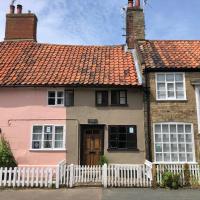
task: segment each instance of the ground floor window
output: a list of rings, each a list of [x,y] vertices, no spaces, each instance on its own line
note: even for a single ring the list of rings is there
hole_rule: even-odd
[[[154,129],[155,153],[155,161],[158,163],[165,163],[163,162],[171,163],[169,162],[176,163],[195,162],[194,147],[194,143],[193,128],[192,124],[180,123],[160,123],[154,125]]]
[[[34,125],[32,129],[32,149],[46,149],[63,149],[64,147],[64,126],[58,125]]]
[[[137,148],[137,129],[135,125],[129,126],[117,125],[119,126],[114,125],[113,126],[109,126],[109,149],[112,150],[136,150]]]

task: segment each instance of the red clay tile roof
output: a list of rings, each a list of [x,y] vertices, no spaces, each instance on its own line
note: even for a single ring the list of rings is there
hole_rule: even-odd
[[[23,42],[0,42],[0,86],[53,86],[76,85],[99,85],[106,86],[104,85],[113,86],[135,86],[139,85],[136,71],[131,53],[123,51],[123,46],[81,46],[59,45],[42,44],[33,42],[21,41]]]
[[[139,41],[138,44],[140,52],[141,52],[143,64],[145,64],[146,69],[196,69],[196,70],[200,69],[200,41],[192,41],[194,40],[186,41],[181,40],[177,41],[175,40],[170,41],[164,40],[151,41],[145,40],[147,41]]]

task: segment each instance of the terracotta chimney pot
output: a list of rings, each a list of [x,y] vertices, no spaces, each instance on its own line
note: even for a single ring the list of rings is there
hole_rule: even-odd
[[[17,14],[22,14],[22,7],[23,9],[22,5],[18,4],[20,5],[17,5]]]
[[[10,5],[10,14],[14,14],[15,10],[15,6],[14,5]]]

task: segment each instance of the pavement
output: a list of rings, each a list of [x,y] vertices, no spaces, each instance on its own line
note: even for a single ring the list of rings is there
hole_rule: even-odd
[[[149,189],[139,189],[111,188],[105,189],[98,187],[100,188],[83,188],[65,189],[53,190],[39,189],[35,189],[17,190],[19,189],[0,190],[0,200],[131,200],[186,200],[200,200],[200,190],[189,190],[191,189],[183,190],[176,190],[155,189],[157,190]]]

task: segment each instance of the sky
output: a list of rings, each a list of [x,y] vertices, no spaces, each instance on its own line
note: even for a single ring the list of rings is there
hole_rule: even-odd
[[[29,10],[37,15],[38,19],[38,42],[45,43],[68,44],[95,45],[104,45],[125,44],[125,38],[123,37],[124,19],[122,8],[127,5],[128,0],[18,0],[15,2],[23,5],[23,11],[26,12]],[[148,0],[148,4],[145,8],[146,39],[167,39],[171,40],[178,39],[193,39],[200,40],[200,0]],[[9,9],[10,0],[0,0],[0,41],[4,40],[5,30],[5,16]]]

